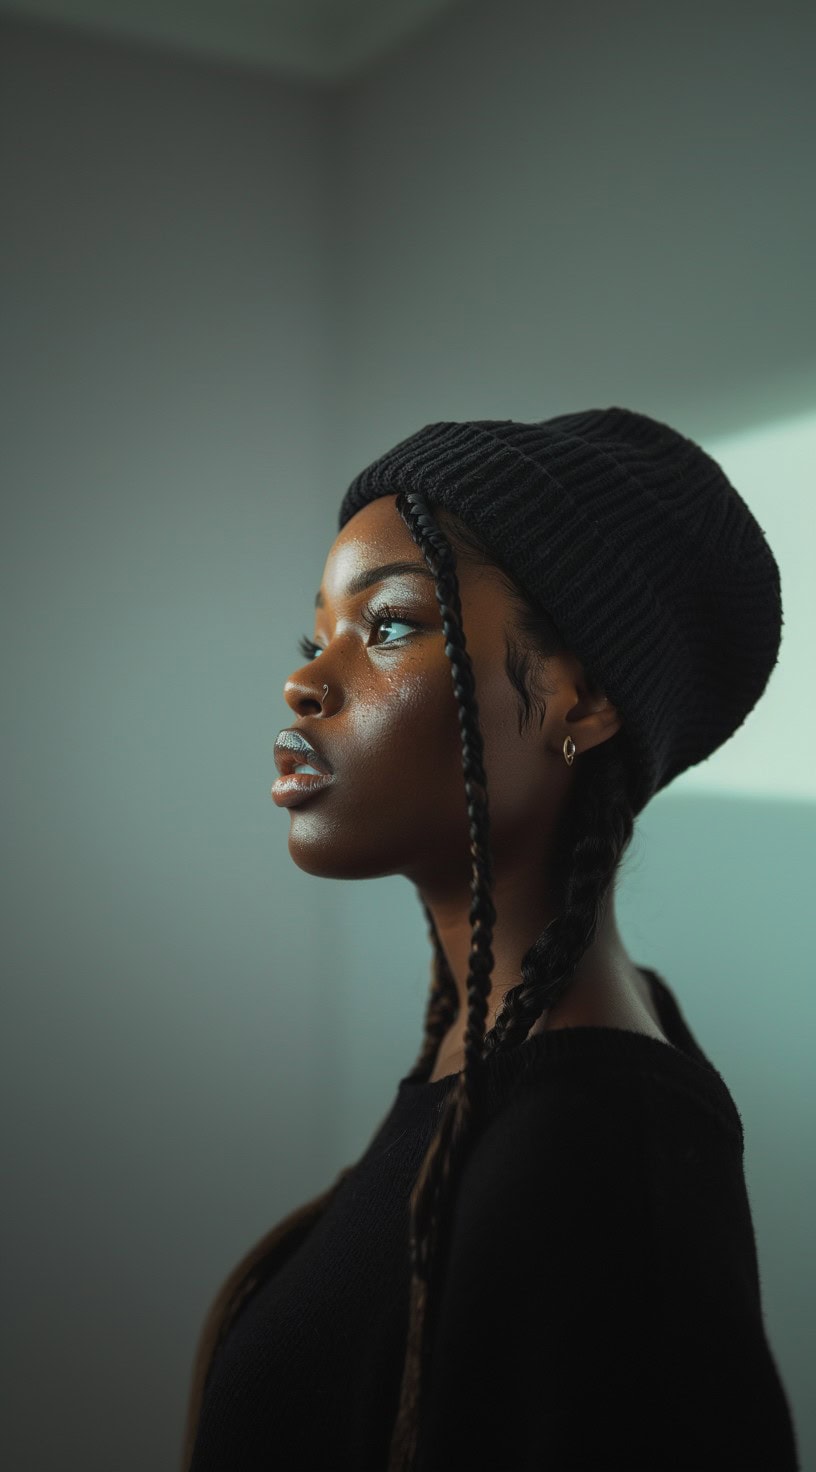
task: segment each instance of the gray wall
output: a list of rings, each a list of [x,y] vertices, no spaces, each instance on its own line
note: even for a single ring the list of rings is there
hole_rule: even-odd
[[[812,264],[816,242],[816,201],[812,187],[814,7],[789,0],[773,7],[701,0],[670,7],[629,0],[607,6],[588,0],[555,6],[535,0],[478,1],[440,18],[431,42],[419,39],[341,96],[343,128],[333,131],[338,194],[343,202],[341,321],[345,355],[344,472],[425,417],[541,417],[576,407],[620,402],[674,419],[701,437],[816,407]]]
[[[56,1468],[138,1470],[175,1466],[194,1338],[214,1289],[250,1241],[335,1174],[340,1147],[328,1104],[338,1091],[335,1015],[340,996],[323,969],[335,942],[330,913],[286,852],[282,815],[269,800],[274,736],[287,719],[280,692],[326,551],[325,466],[332,419],[326,336],[325,98],[312,89],[18,26],[2,26],[3,212],[5,371],[3,392],[4,868],[2,890],[6,1004],[3,1049],[7,1169],[5,1330],[12,1363],[5,1379],[9,1472]]]
[[[6,321],[13,350],[3,400],[6,743],[4,917],[8,1006],[3,1063],[11,1201],[7,1232],[11,1468],[175,1468],[193,1344],[211,1295],[240,1253],[285,1211],[323,1187],[365,1144],[417,1049],[431,958],[417,896],[399,879],[344,886],[303,875],[287,857],[288,818],[269,802],[274,734],[292,718],[282,698],[350,475],[395,439],[433,418],[529,416],[618,402],[662,416],[705,441],[814,406],[814,341],[807,311],[814,240],[807,57],[815,40],[810,12],[687,5],[672,18],[645,5],[549,7],[509,0],[464,6],[347,88],[324,90],[9,23],[2,25]],[[662,971],[741,1109],[769,1335],[793,1402],[805,1468],[816,1468],[816,1437],[805,1374],[815,1355],[813,1286],[805,1244],[815,1225],[807,1130],[812,1113],[813,1006],[804,925],[815,828],[812,802],[667,792],[643,813],[620,887],[621,931],[634,957]]]

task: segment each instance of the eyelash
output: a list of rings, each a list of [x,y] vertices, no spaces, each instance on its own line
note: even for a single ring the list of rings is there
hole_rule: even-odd
[[[361,616],[366,624],[372,628],[378,627],[380,623],[402,622],[408,624],[413,628],[418,627],[415,623],[390,605],[383,603],[374,607],[370,604],[366,605],[361,612]],[[298,649],[307,661],[311,661],[317,654],[324,651],[305,635],[298,642]],[[398,636],[398,640],[391,640],[392,644],[408,636]],[[382,645],[375,647],[391,647]]]

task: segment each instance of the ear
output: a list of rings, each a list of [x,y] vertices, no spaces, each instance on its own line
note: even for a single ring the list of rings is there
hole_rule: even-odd
[[[576,670],[573,675],[575,700],[565,713],[564,718],[579,752],[584,752],[614,736],[623,725],[623,717],[603,692],[589,682],[583,670]]]

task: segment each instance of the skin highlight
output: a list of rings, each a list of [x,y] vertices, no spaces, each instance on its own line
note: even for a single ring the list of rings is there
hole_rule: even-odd
[[[466,1014],[471,860],[457,711],[434,582],[421,553],[397,511],[394,494],[370,502],[349,520],[332,545],[325,563],[312,637],[319,651],[288,678],[283,691],[297,727],[325,754],[335,771],[335,782],[290,812],[289,853],[301,870],[323,877],[357,879],[401,873],[414,884],[430,910],[459,994],[459,1015],[441,1044],[430,1082],[462,1069]],[[583,752],[615,735],[622,718],[602,692],[589,687],[580,660],[569,651],[540,660],[546,692],[542,720],[518,725],[518,695],[506,672],[507,634],[515,629],[516,607],[498,568],[457,561],[464,633],[473,667],[487,778],[496,917],[492,950],[495,957],[485,1030],[491,1028],[505,992],[519,982],[521,957],[560,908],[552,860],[555,836]],[[569,1026],[623,1027],[667,1042],[645,979],[624,947],[616,922],[613,885],[596,935],[579,962],[565,997],[536,1021],[529,1034]],[[413,564],[417,572],[395,575],[355,593],[349,590],[354,577],[397,560]],[[395,613],[372,628],[361,615],[367,604],[373,612],[385,602]],[[563,742],[569,734],[577,747],[573,768],[564,761]]]

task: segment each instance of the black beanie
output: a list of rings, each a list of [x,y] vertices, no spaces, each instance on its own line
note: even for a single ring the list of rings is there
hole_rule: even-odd
[[[622,716],[636,762],[634,813],[682,771],[704,760],[740,727],[764,691],[778,657],[782,626],[780,572],[762,528],[714,459],[675,429],[640,413],[613,407],[560,415],[543,421],[486,420],[430,423],[377,458],[351,481],[339,511],[339,529],[369,501],[404,490],[420,490],[431,505],[447,508],[471,527],[511,572],[532,604],[549,614],[594,686],[606,694]]]

